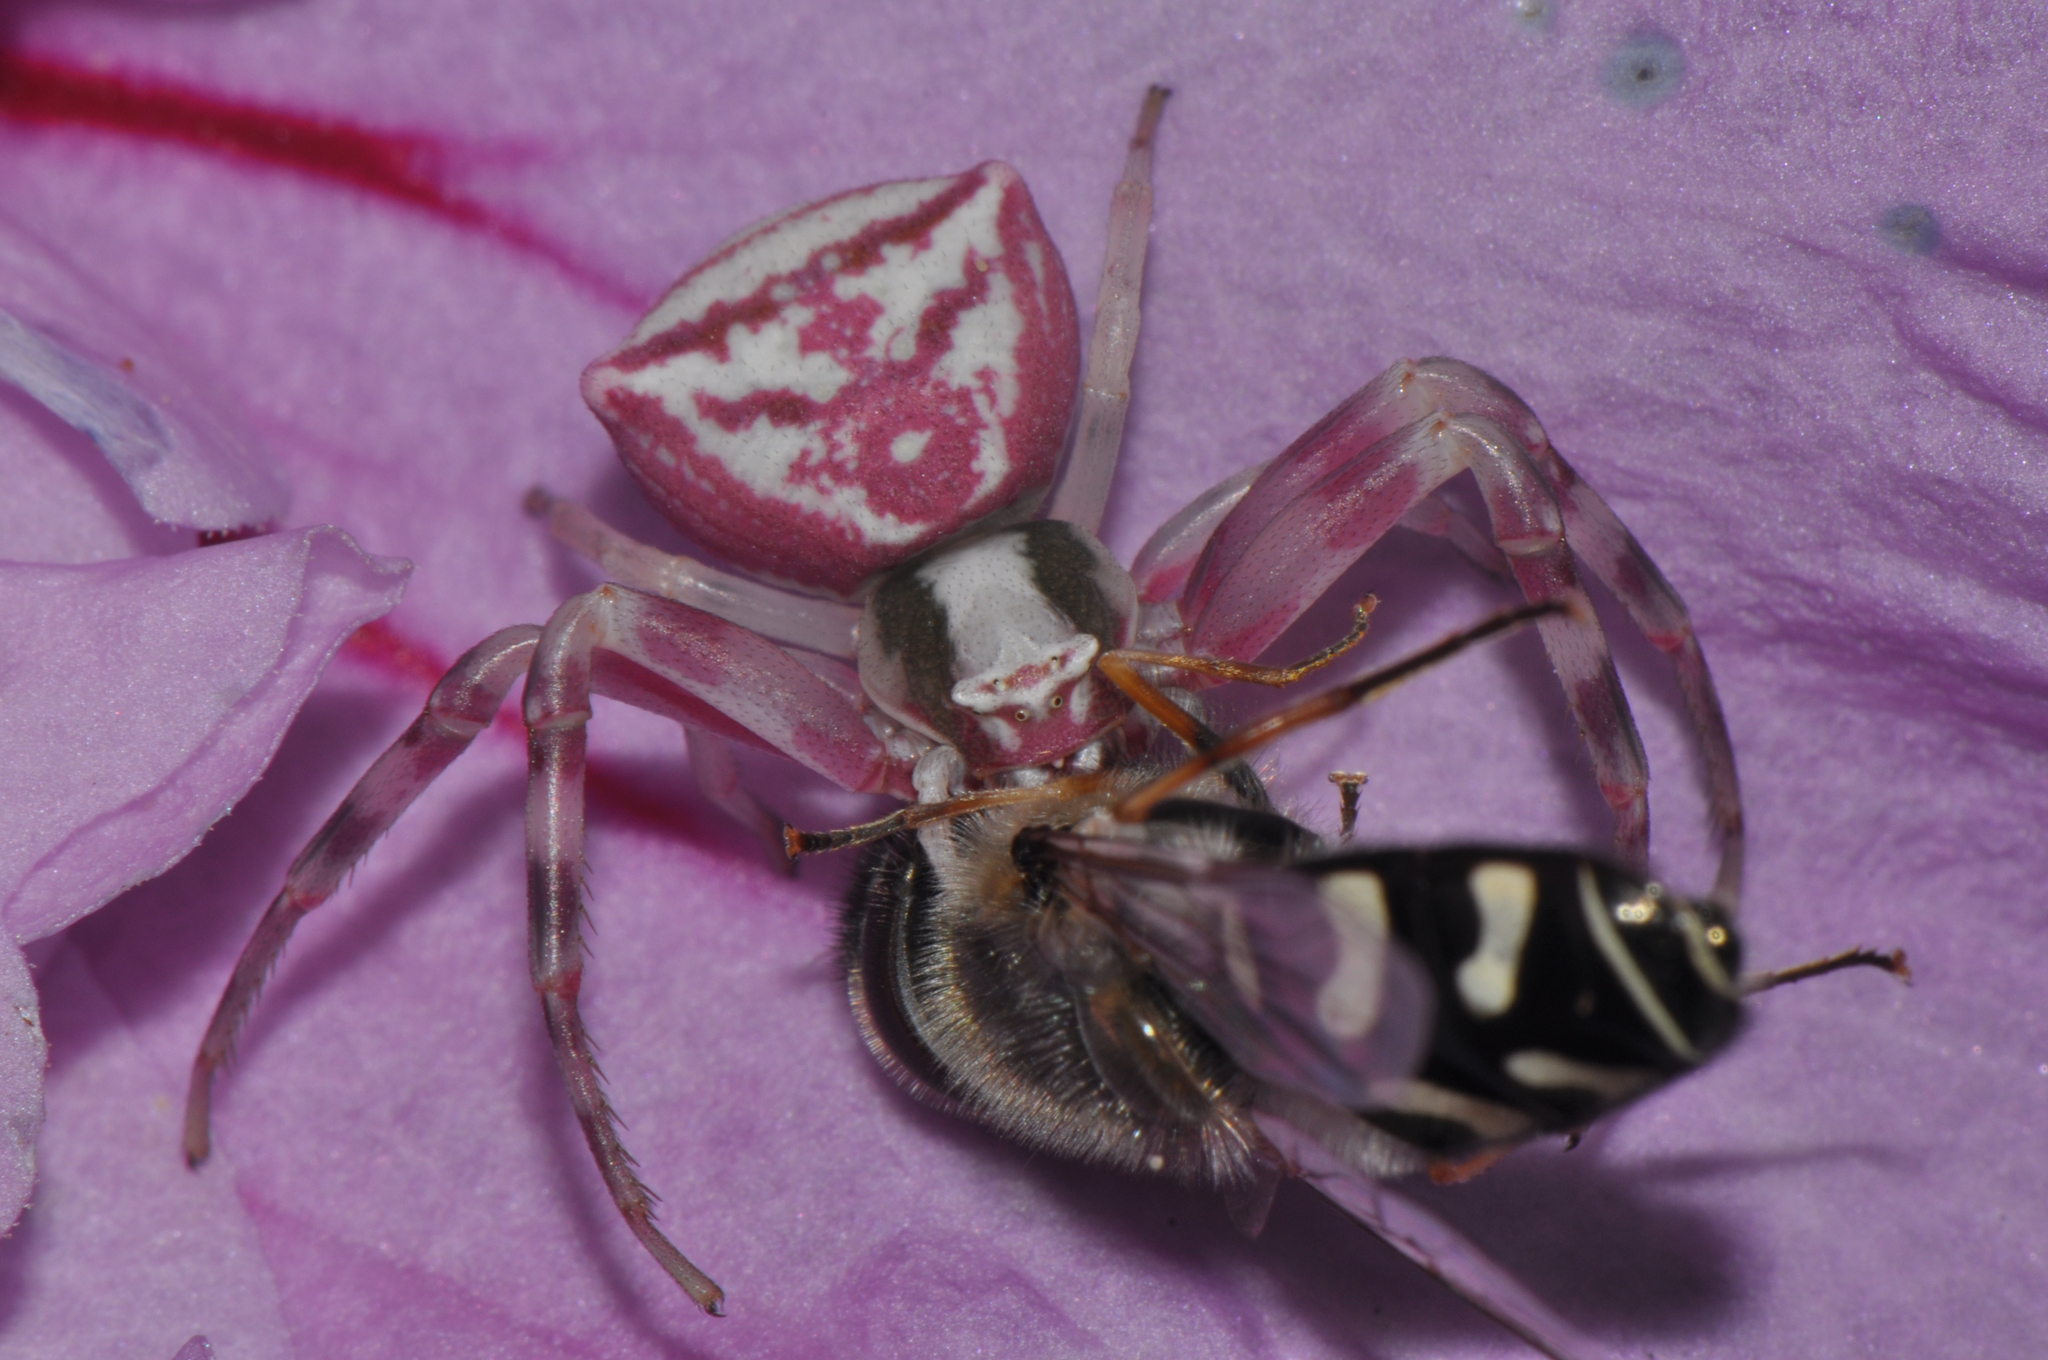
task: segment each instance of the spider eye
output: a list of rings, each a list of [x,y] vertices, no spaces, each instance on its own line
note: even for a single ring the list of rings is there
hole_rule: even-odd
[[[1064,695],[1055,695],[1050,702],[1050,707],[1056,710],[1064,706]]]
[[[1024,723],[1029,721],[1031,716],[1028,710],[1021,708],[1015,711],[1014,718],[1019,723]]]

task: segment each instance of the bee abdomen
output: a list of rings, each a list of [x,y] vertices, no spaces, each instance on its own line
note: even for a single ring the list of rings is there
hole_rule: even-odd
[[[1435,1154],[1453,1157],[1542,1133],[1575,1129],[1697,1065],[1729,1041],[1739,1022],[1739,1002],[1730,980],[1739,968],[1738,945],[1728,923],[1714,904],[1688,901],[1599,860],[1568,852],[1458,845],[1434,850],[1356,851],[1301,864],[1321,880],[1324,892],[1371,888],[1385,908],[1390,934],[1421,964],[1436,991],[1436,1014],[1423,1065],[1407,1081],[1379,1083],[1361,1117],[1395,1136]]]

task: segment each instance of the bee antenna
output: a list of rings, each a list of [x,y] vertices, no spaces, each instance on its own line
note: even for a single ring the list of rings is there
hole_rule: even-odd
[[[1872,967],[1891,974],[1910,985],[1912,974],[1903,949],[1894,949],[1888,952],[1858,947],[1820,959],[1782,969],[1747,975],[1740,980],[1739,989],[1744,996],[1752,996],[1779,986],[1855,967]]]

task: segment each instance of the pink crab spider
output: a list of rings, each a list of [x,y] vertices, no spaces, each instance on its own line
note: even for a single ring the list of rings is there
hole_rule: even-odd
[[[1485,372],[1443,357],[1394,364],[1271,460],[1205,491],[1153,535],[1127,571],[1096,539],[1122,439],[1150,215],[1152,143],[1166,91],[1148,93],[1110,206],[1107,252],[1085,372],[1065,269],[1017,172],[993,161],[952,177],[874,185],[791,210],[739,234],[680,280],[620,346],[587,369],[582,388],[634,477],[674,523],[748,576],[634,543],[578,507],[536,490],[528,501],[559,540],[601,565],[613,581],[565,602],[547,623],[498,631],[455,662],[408,731],[377,761],[296,861],[240,958],[193,1065],[184,1146],[194,1165],[208,1155],[210,1085],[294,926],[483,728],[522,674],[531,766],[527,812],[532,976],[573,1104],[610,1194],[638,1239],[704,1310],[721,1312],[722,1291],[663,1236],[617,1132],[579,1011],[586,726],[598,693],[682,722],[696,775],[721,806],[766,833],[780,826],[738,783],[729,742],[776,751],[844,788],[929,804],[1114,763],[1141,706],[1197,744],[1207,732],[1138,670],[1186,693],[1233,678],[1284,684],[1358,638],[1285,670],[1250,664],[1395,525],[1447,536],[1484,565],[1513,576],[1532,603],[1563,605],[1537,625],[1616,821],[1621,858],[1640,865],[1648,843],[1645,759],[1607,647],[1579,583],[1575,558],[1609,589],[1675,667],[1704,763],[1722,855],[1715,896],[1732,906],[1740,887],[1742,831],[1733,755],[1713,684],[1681,601],[1625,527],[1558,454],[1528,406]],[[1468,471],[1485,506],[1485,532],[1435,492]]]

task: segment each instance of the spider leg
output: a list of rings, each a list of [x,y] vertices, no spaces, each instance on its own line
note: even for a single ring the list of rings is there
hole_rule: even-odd
[[[1074,439],[1059,481],[1043,514],[1078,525],[1092,534],[1099,529],[1112,482],[1130,396],[1129,374],[1139,333],[1142,277],[1152,210],[1151,166],[1153,141],[1169,91],[1155,85],[1148,90],[1130,143],[1124,173],[1112,196],[1102,279],[1077,412]]]
[[[1142,603],[1155,606],[1178,601],[1218,524],[1235,509],[1270,464],[1262,463],[1246,468],[1205,491],[1155,532],[1134,558],[1130,569]]]
[[[1188,651],[1210,656],[1255,658],[1339,578],[1353,561],[1458,471],[1471,471],[1486,506],[1491,535],[1529,601],[1566,606],[1538,623],[1539,632],[1591,755],[1600,788],[1616,817],[1616,845],[1622,856],[1640,865],[1648,850],[1647,764],[1605,641],[1576,575],[1559,498],[1530,451],[1547,445],[1540,426],[1513,395],[1460,363],[1398,364],[1349,398],[1275,460],[1216,527],[1190,577],[1180,605]]]
[[[778,863],[790,864],[783,850],[783,822],[768,811],[743,784],[730,742],[687,725],[683,728],[693,775],[702,793],[729,816],[754,833],[771,851]]]
[[[853,630],[861,615],[858,607],[802,594],[741,577],[687,557],[669,554],[633,539],[604,523],[587,508],[534,486],[524,499],[527,511],[546,520],[552,538],[600,567],[611,579],[644,592],[691,605],[778,642],[848,659],[854,655]]]
[[[582,976],[581,927],[585,775],[594,650],[607,631],[608,592],[602,590],[574,598],[559,609],[542,635],[524,698],[529,738],[530,777],[526,818],[531,931],[530,958],[533,983],[542,1000],[548,1030],[572,1104],[613,1201],[635,1236],[700,1307],[714,1316],[722,1314],[723,1291],[684,1257],[653,1223],[652,1197],[636,1175],[632,1158],[621,1142],[578,1005]]]
[[[250,1010],[299,920],[334,893],[341,880],[414,800],[492,721],[513,680],[526,669],[541,630],[526,624],[500,631],[467,652],[436,685],[419,717],[364,775],[289,868],[281,892],[270,904],[240,956],[193,1063],[185,1117],[184,1148],[188,1163],[197,1166],[210,1152],[210,1098],[213,1075],[227,1060]]]
[[[1684,603],[1642,547],[1595,490],[1546,444],[1536,458],[1557,493],[1572,547],[1594,576],[1617,598],[1645,638],[1670,658],[1704,761],[1711,820],[1721,844],[1721,858],[1714,890],[1715,899],[1732,908],[1739,902],[1743,874],[1745,837],[1740,789],[1731,738],[1717,692]]]
[[[1470,519],[1450,506],[1437,494],[1416,502],[1399,522],[1401,527],[1446,540],[1470,561],[1488,574],[1505,581],[1512,575],[1503,554]]]
[[[800,658],[753,632],[698,609],[621,586],[604,586],[579,600],[603,600],[604,634],[592,661],[596,692],[675,719],[710,735],[781,753],[850,791],[887,793],[908,800],[917,796],[909,777],[917,752],[893,749],[870,726],[862,704]]]
[[[891,758],[852,701],[769,641],[701,610],[619,586],[605,586],[564,603],[541,634],[524,700],[531,763],[527,815],[532,977],[571,1102],[614,1204],[644,1247],[701,1308],[715,1315],[722,1311],[723,1291],[684,1257],[653,1223],[653,1197],[639,1179],[621,1139],[580,1013],[585,766],[592,694],[600,693],[679,720],[695,731],[776,749],[848,788],[909,793],[909,763]]]

